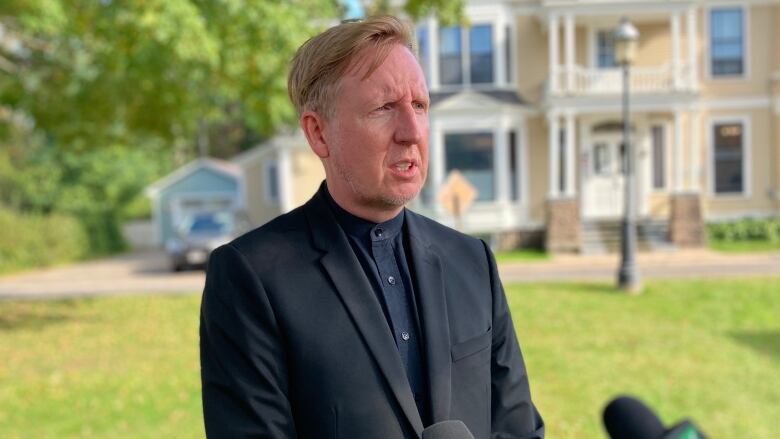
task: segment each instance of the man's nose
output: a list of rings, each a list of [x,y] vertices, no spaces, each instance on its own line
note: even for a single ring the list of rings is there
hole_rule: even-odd
[[[419,144],[425,134],[425,126],[427,123],[427,114],[422,114],[415,110],[413,106],[403,106],[402,110],[399,112],[395,129],[395,141],[400,144],[410,145]]]

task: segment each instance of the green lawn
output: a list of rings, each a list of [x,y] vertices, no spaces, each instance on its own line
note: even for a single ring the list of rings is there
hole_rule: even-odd
[[[503,252],[499,252],[495,254],[497,262],[501,263],[514,262],[532,262],[549,260],[549,255],[545,252],[541,250],[531,249],[524,249],[520,250],[515,250]]]
[[[548,425],[548,438],[601,438],[600,409],[616,393],[634,393],[650,403],[667,423],[689,415],[714,437],[739,437],[747,432],[752,439],[776,439],[780,407],[780,278],[745,280],[649,282],[644,295],[637,297],[622,296],[605,284],[547,284],[506,286],[530,374],[533,395]],[[127,438],[202,437],[197,348],[199,295],[155,297],[148,296],[40,302],[0,302],[0,426],[1,438],[94,437]]]
[[[760,241],[735,241],[731,242],[725,241],[718,241],[710,240],[709,245],[710,248],[717,251],[732,253],[769,252],[780,252],[780,242]]]

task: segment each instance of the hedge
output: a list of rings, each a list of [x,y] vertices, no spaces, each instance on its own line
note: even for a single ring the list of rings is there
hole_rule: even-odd
[[[73,261],[85,257],[88,253],[89,242],[80,222],[71,217],[59,214],[43,215],[20,214],[6,207],[0,206],[0,273],[4,273],[29,268],[45,267],[55,264]]]
[[[762,241],[776,243],[780,243],[780,218],[770,218],[766,219],[746,219],[729,222],[709,223],[707,227],[709,238],[716,241],[727,242]]]

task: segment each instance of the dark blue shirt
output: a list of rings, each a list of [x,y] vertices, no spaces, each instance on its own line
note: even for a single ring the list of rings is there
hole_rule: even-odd
[[[405,210],[390,220],[379,224],[360,218],[350,213],[337,204],[330,195],[324,183],[320,189],[328,201],[337,221],[344,231],[357,258],[370,282],[384,312],[388,324],[393,334],[413,394],[424,425],[428,425],[428,403],[427,386],[425,380],[421,333],[413,285],[404,245],[404,228]]]

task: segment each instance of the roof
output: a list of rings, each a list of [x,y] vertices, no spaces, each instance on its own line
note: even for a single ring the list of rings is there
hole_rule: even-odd
[[[243,170],[236,164],[215,158],[203,157],[191,162],[181,167],[159,180],[146,187],[145,194],[150,197],[154,197],[158,196],[160,192],[178,182],[191,175],[198,170],[204,168],[210,169],[216,172],[239,180],[243,178]]]
[[[512,104],[520,106],[526,106],[530,104],[514,91],[510,90],[464,90],[449,92],[434,92],[430,94],[431,101],[431,105],[435,106],[456,96],[471,93],[478,95],[483,95],[501,103]]]
[[[242,167],[263,157],[271,151],[277,151],[283,149],[303,149],[308,148],[308,142],[301,129],[299,128],[291,132],[279,134],[252,148],[247,150],[231,159],[231,162]]]

